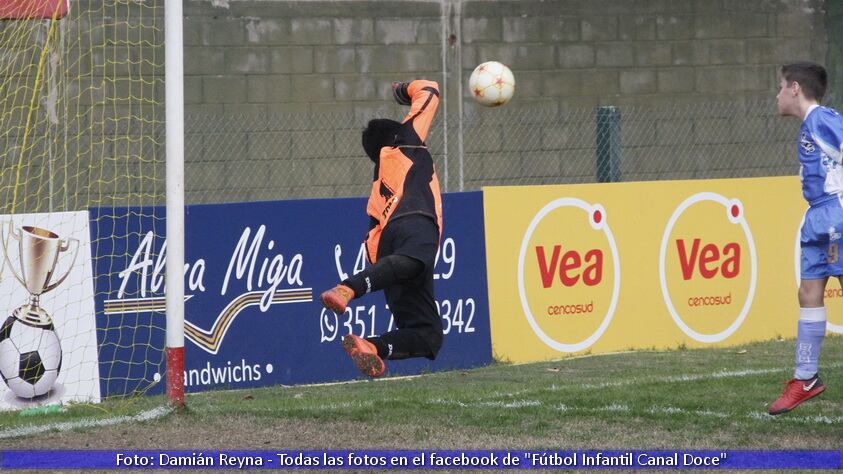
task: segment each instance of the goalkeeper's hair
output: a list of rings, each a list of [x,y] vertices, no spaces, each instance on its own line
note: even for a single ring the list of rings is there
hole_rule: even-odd
[[[362,145],[366,153],[372,161],[378,162],[381,148],[388,146],[393,146],[396,142],[396,138],[402,123],[388,119],[374,119],[369,121],[367,126],[362,133]]]
[[[824,97],[827,87],[827,73],[824,67],[818,63],[807,61],[803,61],[784,65],[781,69],[781,74],[789,86],[795,81],[799,84],[806,98],[819,101]]]

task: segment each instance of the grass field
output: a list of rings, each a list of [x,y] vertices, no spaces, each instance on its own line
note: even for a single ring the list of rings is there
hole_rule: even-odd
[[[81,448],[264,449],[414,448],[419,449],[549,448],[558,449],[658,448],[679,449],[840,449],[843,445],[843,336],[829,336],[823,346],[823,376],[829,388],[821,396],[782,416],[767,416],[766,405],[780,394],[782,383],[791,376],[794,340],[772,341],[730,348],[659,352],[651,351],[582,357],[522,365],[497,364],[479,369],[339,384],[211,392],[188,396],[188,411],[167,414],[160,396],[69,407],[61,413],[24,417],[14,413],[0,413],[0,446],[6,449],[75,447]]]

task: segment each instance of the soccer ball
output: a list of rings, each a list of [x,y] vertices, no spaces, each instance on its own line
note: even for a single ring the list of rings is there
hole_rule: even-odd
[[[484,106],[493,107],[505,104],[512,98],[515,90],[515,79],[510,69],[501,63],[494,61],[488,61],[477,66],[472,73],[469,79],[469,85],[473,98],[479,103]]]
[[[45,326],[35,326],[22,321],[11,315],[0,327],[0,376],[12,392],[20,398],[31,399],[48,393],[53,386],[59,374],[62,357],[60,342],[52,322]]]

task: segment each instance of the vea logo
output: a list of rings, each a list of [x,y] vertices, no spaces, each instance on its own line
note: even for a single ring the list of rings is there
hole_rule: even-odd
[[[186,262],[184,268],[186,305],[190,304],[189,300],[213,292],[215,298],[229,301],[207,329],[194,321],[185,321],[186,338],[212,355],[218,352],[227,331],[246,308],[256,306],[261,313],[266,313],[274,304],[306,302],[312,301],[312,288],[305,288],[301,277],[304,259],[301,253],[287,252],[276,247],[273,239],[269,238],[266,224],[255,228],[245,227],[229,252],[221,259],[200,258]],[[164,281],[167,241],[157,238],[150,230],[140,240],[125,268],[119,271],[120,284],[116,297],[105,301],[104,314],[148,312],[162,312],[166,309]],[[210,281],[218,282],[221,274],[223,280],[212,287]]]
[[[702,239],[694,238],[691,244],[686,243],[685,239],[677,239],[676,243],[682,278],[687,281],[697,276],[704,279],[711,279],[720,276],[724,278],[735,278],[740,274],[741,252],[741,245],[736,242],[730,242],[720,247],[714,243],[702,243]]]
[[[561,198],[548,203],[534,216],[523,237],[519,255],[518,270],[519,295],[523,312],[535,334],[546,345],[560,352],[577,352],[587,348],[600,338],[612,319],[617,302],[620,283],[620,263],[616,245],[607,221],[607,213],[601,205],[588,203],[576,198]]]
[[[746,220],[742,202],[714,193],[704,192],[690,196],[675,209],[664,230],[659,257],[659,277],[664,301],[671,316],[680,329],[694,340],[710,343],[722,341],[731,335],[743,322],[751,306],[755,291],[757,275],[757,261],[754,241]]]
[[[558,268],[558,282],[564,286],[569,287],[576,285],[581,280],[586,286],[593,286],[598,284],[602,281],[603,259],[603,252],[598,249],[591,249],[583,253],[576,250],[567,250],[562,254],[562,245],[558,244],[553,246],[552,252],[546,257],[544,245],[535,247],[542,284],[543,288],[550,288],[554,283]]]

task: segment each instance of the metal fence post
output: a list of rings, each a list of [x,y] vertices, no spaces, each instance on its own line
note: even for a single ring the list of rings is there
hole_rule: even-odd
[[[620,109],[614,106],[602,106],[597,108],[596,121],[596,169],[598,182],[617,182],[621,180],[621,164],[622,150]]]

